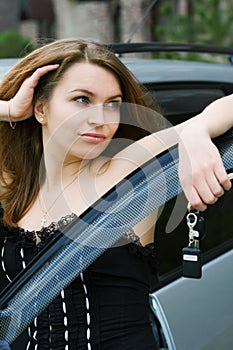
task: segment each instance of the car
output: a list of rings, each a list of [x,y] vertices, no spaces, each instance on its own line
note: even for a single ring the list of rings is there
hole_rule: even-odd
[[[168,201],[161,209],[155,232],[155,243],[157,247],[159,262],[158,282],[151,294],[151,300],[152,308],[156,317],[156,326],[160,331],[158,343],[160,349],[179,350],[216,350],[233,348],[233,309],[231,305],[233,292],[232,270],[233,256],[233,226],[231,222],[232,212],[233,190],[229,190],[216,204],[210,206],[203,214],[206,224],[206,236],[201,242],[201,248],[203,269],[202,278],[198,279],[183,277],[182,262],[182,250],[188,243],[188,229],[184,213],[186,203],[182,194]],[[163,114],[172,125],[185,121],[201,112],[208,104],[217,99],[233,93],[233,66],[232,61],[233,49],[229,48],[194,44],[158,43],[125,43],[113,44],[112,48],[132,72],[138,80],[146,86],[155,96],[158,103],[162,107]],[[200,61],[186,61],[184,53],[193,53],[206,54],[212,59],[218,55],[222,55],[221,63]],[[183,54],[180,59],[159,59],[155,56],[161,52],[170,53],[179,52]]]
[[[10,69],[17,63],[18,59],[16,58],[1,58],[0,61],[0,82],[1,82],[3,78]]]
[[[233,309],[231,304],[233,292],[232,270],[233,256],[233,226],[231,222],[233,190],[229,190],[216,204],[210,206],[202,215],[206,224],[206,234],[204,239],[200,241],[202,268],[202,278],[183,277],[183,248],[188,245],[188,235],[186,201],[182,193],[167,201],[159,210],[159,217],[155,230],[155,242],[158,254],[158,280],[150,294],[151,308],[151,319],[155,336],[160,350],[164,349],[173,350],[216,350],[233,348]],[[233,49],[229,48],[200,45],[182,44],[146,43],[117,43],[108,45],[127,66],[139,82],[143,84],[151,91],[161,108],[163,114],[171,125],[187,120],[200,112],[211,102],[219,98],[233,93]],[[0,80],[18,59],[0,60]],[[181,59],[155,57],[163,53],[170,55],[177,52],[182,52]],[[191,53],[200,54],[201,61],[188,61],[184,58]],[[221,63],[206,62],[205,54],[212,60],[216,55],[221,57]]]

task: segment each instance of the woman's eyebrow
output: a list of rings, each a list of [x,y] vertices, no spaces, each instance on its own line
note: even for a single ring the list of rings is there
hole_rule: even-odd
[[[90,95],[94,95],[91,91],[84,89],[74,89],[70,91],[69,92],[69,93],[78,92],[84,93]]]
[[[89,90],[85,89],[75,89],[68,92],[70,93],[79,92],[92,96],[95,94]],[[108,97],[108,99],[123,98],[123,94],[122,93],[118,93],[118,94],[111,96]]]
[[[110,96],[109,99],[113,99],[121,97],[120,98],[124,97],[123,96],[122,94],[118,94],[116,95]]]

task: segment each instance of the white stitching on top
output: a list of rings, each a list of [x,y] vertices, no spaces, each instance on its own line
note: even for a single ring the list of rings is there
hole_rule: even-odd
[[[6,237],[4,240],[3,246],[1,250],[1,257],[2,267],[6,277],[7,278],[10,283],[11,281],[11,279],[7,273],[4,261],[4,248],[6,241]]]
[[[61,293],[62,303],[62,308],[64,316],[63,321],[64,321],[64,325],[66,329],[65,328],[64,336],[66,343],[67,343],[65,347],[65,350],[68,350],[69,349],[68,344],[69,336],[69,332],[67,328],[68,321],[67,318],[67,309],[65,301],[65,294],[64,290],[61,290],[61,291],[60,295]]]
[[[90,350],[91,350],[90,335],[91,335],[90,324],[90,312],[88,294],[86,285],[84,279],[83,273],[81,271],[80,276],[82,282],[85,295],[86,306],[87,318],[87,329],[86,333],[87,341],[87,349]]]
[[[26,268],[26,264],[24,258],[24,251],[22,247],[20,250],[20,254],[22,259],[22,264],[24,270]]]

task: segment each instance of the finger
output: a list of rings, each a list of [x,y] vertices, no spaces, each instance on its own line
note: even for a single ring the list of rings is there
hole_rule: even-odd
[[[53,65],[49,65],[41,67],[35,70],[35,71],[29,78],[25,80],[25,85],[26,83],[30,85],[30,87],[34,89],[38,83],[39,79],[44,75],[53,70],[57,69],[59,66],[59,64],[51,64]]]
[[[223,189],[227,190],[227,191],[231,189],[232,185],[232,184],[228,175],[224,167],[224,166],[220,167],[217,167],[215,171],[216,177],[218,180]]]
[[[217,174],[211,171],[209,174],[206,174],[206,180],[205,178],[206,183],[209,188],[209,193],[206,195],[210,197],[202,197],[205,202],[210,204],[212,203],[208,201],[212,199],[210,198],[213,196],[218,198],[221,197],[224,193],[224,189],[220,181],[219,180],[218,176],[215,175]]]
[[[197,191],[203,202],[207,204],[215,204],[219,197],[221,197],[224,193],[224,191],[221,185],[220,185],[213,172],[211,171],[207,176],[207,173],[205,178],[203,175],[203,178],[199,180],[201,181],[195,183],[195,187]]]
[[[188,203],[188,207],[190,210],[195,209],[201,211],[203,211],[207,209],[207,205],[206,204],[201,198],[198,194],[198,193],[195,188],[193,188],[190,197],[188,199],[189,205]]]

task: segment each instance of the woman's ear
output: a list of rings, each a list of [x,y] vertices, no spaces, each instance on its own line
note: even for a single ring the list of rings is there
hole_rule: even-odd
[[[34,108],[34,113],[35,117],[39,123],[44,124],[42,125],[46,124],[46,105],[43,101],[39,100],[35,103]]]

